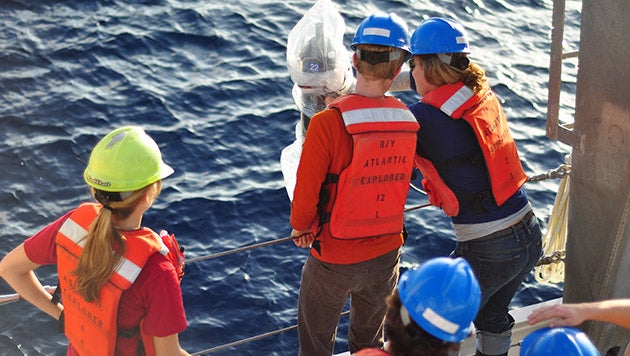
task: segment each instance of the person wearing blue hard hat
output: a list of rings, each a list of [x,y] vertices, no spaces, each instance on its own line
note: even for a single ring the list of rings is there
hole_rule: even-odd
[[[479,281],[482,293],[481,306],[475,321],[477,332],[477,355],[506,355],[511,345],[511,330],[515,321],[508,312],[510,303],[520,285],[538,261],[542,253],[542,232],[527,196],[522,187],[527,178],[520,161],[516,145],[500,102],[490,87],[483,68],[469,59],[470,47],[467,34],[463,26],[453,19],[433,17],[423,21],[412,34],[410,48],[412,56],[409,62],[413,87],[423,98],[409,107],[419,124],[415,164],[422,174],[422,184],[432,204],[441,208],[451,219],[457,241],[452,257],[463,257],[469,262]]]
[[[570,303],[553,304],[543,306],[533,311],[527,318],[527,323],[533,325],[543,322],[547,322],[549,327],[570,326],[577,326],[588,320],[593,321],[614,324],[630,330],[630,298],[618,298],[590,302]],[[607,350],[606,355],[630,355],[630,338],[625,340],[622,336],[621,344],[612,346]]]
[[[562,327],[552,328],[547,327],[537,330],[526,336],[522,341],[519,356],[554,356],[558,355],[567,356],[600,356],[599,352],[587,335],[578,329],[571,327]]]
[[[388,309],[385,327],[387,342],[384,350],[372,349],[363,349],[354,356],[404,355],[425,356],[444,356],[457,354],[460,348],[460,342],[470,335],[474,327],[472,323],[480,307],[481,293],[478,282],[468,262],[461,258],[438,257],[428,260],[419,267],[406,271],[401,277],[396,291],[388,299]]]
[[[409,54],[409,32],[406,22],[400,17],[394,13],[384,14],[386,13],[375,13],[364,19],[360,24],[356,32],[351,45],[351,49],[356,51],[358,46],[363,44],[374,45],[379,45],[385,47],[391,47],[395,49],[399,49]],[[404,55],[406,54],[391,49],[388,53],[392,53],[388,61],[399,59],[399,54]]]
[[[407,106],[395,98],[386,94],[409,54],[409,34],[405,22],[395,14],[377,13],[365,19],[359,26],[351,46],[355,52],[352,58],[357,75],[354,93],[341,96],[328,104],[328,108],[315,114],[309,122],[297,171],[290,220],[295,246],[311,249],[303,268],[298,301],[299,355],[331,355],[334,350],[334,341],[341,312],[349,298],[350,312],[348,347],[352,353],[365,347],[382,347],[384,336],[383,330],[386,310],[386,297],[391,294],[397,284],[401,247],[404,241],[404,206],[409,189],[418,125]],[[392,158],[388,164],[380,164],[384,156]]]

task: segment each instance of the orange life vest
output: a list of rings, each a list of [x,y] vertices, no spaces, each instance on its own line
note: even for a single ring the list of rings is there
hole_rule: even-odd
[[[422,101],[439,109],[453,119],[463,119],[467,121],[474,131],[484,157],[490,179],[492,194],[498,207],[521,188],[527,179],[520,161],[515,143],[510,133],[505,115],[494,93],[486,86],[476,94],[469,88],[461,83],[443,85],[427,93],[422,97]],[[448,216],[456,216],[459,211],[459,203],[455,195],[442,180],[432,162],[425,158],[416,156],[415,163],[424,176],[423,185],[429,195],[431,203],[441,207]]]
[[[143,234],[134,233],[133,238],[125,238],[125,252],[121,261],[101,290],[98,300],[91,302],[85,301],[75,288],[77,279],[73,272],[76,267],[86,241],[86,237],[90,226],[102,208],[100,204],[86,203],[79,206],[69,217],[61,227],[56,239],[59,281],[62,292],[62,299],[64,307],[65,327],[65,333],[72,345],[80,355],[114,355],[118,335],[117,320],[119,302],[123,291],[129,289],[136,279],[150,256],[154,253],[158,252],[166,256],[170,251],[154,231],[145,228]],[[154,355],[152,337],[141,334],[146,355]],[[121,232],[124,239],[125,234]]]
[[[353,155],[350,163],[339,175],[329,179],[330,183],[337,183],[337,195],[329,218],[331,235],[336,238],[351,239],[397,233],[402,231],[405,204],[409,187],[417,138],[418,124],[413,115],[403,103],[391,96],[380,98],[369,98],[358,95],[347,95],[336,100],[329,106],[339,109],[347,131],[353,137]]]

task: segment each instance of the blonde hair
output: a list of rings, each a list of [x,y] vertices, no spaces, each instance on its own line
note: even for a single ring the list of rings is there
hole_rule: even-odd
[[[373,80],[382,80],[393,79],[396,75],[398,70],[404,62],[406,57],[406,52],[398,48],[386,46],[365,44],[357,45],[357,49],[362,51],[381,52],[391,52],[400,51],[400,58],[394,61],[377,63],[373,65],[357,57],[356,67],[357,71],[363,75],[366,79]]]
[[[475,93],[478,93],[483,87],[487,85],[487,79],[485,75],[485,70],[475,63],[470,62],[467,67],[461,70],[451,66],[441,61],[437,54],[424,54],[415,56],[423,67],[426,80],[431,84],[438,86],[446,84],[453,84],[461,81]],[[467,57],[465,53],[454,53],[450,55],[454,58]]]
[[[102,286],[106,283],[114,269],[120,261],[125,251],[125,242],[122,236],[112,221],[112,214],[121,219],[126,219],[140,203],[141,198],[151,190],[155,191],[155,198],[160,194],[162,181],[158,181],[134,192],[129,196],[121,201],[103,200],[96,189],[92,188],[92,195],[104,205],[104,207],[90,226],[85,246],[73,273],[77,276],[77,291],[86,301],[91,302],[97,300]]]

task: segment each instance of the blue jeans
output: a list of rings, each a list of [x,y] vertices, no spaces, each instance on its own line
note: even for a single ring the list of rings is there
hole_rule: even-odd
[[[530,212],[519,222],[510,227],[481,238],[457,243],[453,257],[462,257],[469,262],[480,284],[482,297],[480,310],[474,322],[477,332],[477,350],[488,355],[500,355],[508,352],[511,342],[511,330],[514,324],[514,320],[508,312],[510,303],[524,279],[531,271],[542,255],[542,233],[534,213]]]

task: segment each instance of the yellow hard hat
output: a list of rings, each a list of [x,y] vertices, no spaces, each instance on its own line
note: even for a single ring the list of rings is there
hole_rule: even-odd
[[[122,192],[135,191],[170,175],[174,172],[173,168],[163,162],[161,153],[155,141],[139,126],[125,126],[111,132],[98,142],[91,152],[88,164],[84,172],[84,178],[88,185],[100,190],[112,192]]]

